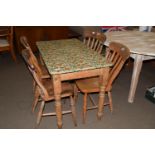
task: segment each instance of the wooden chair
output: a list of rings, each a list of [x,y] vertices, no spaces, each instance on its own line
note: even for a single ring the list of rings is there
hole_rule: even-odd
[[[55,100],[54,99],[54,93],[52,81],[51,79],[42,79],[41,76],[40,72],[38,72],[38,70],[34,64],[33,64],[30,53],[30,49],[25,49],[22,51],[22,55],[33,77],[36,82],[35,92],[35,96],[37,99],[41,98],[42,101],[40,106],[37,118],[37,124],[39,124],[43,115],[44,116],[56,115],[56,112],[47,113],[43,113],[44,108],[46,103],[49,101]],[[75,103],[73,97],[74,93],[73,88],[71,84],[67,82],[63,82],[62,85],[62,89],[61,98],[65,98],[68,97],[70,98],[71,106],[71,110],[68,110],[62,111],[62,114],[72,113],[73,121],[75,126],[77,126],[76,118],[76,114]],[[33,105],[33,109],[35,106],[37,105]]]
[[[0,26],[0,52],[9,51],[11,53],[12,57],[15,62],[17,61],[16,56],[14,52],[13,43],[13,27],[11,26],[7,26],[9,27],[3,27],[1,28]]]
[[[20,41],[24,49],[28,49],[28,51],[30,55],[31,62],[35,67],[39,73],[42,79],[44,79],[51,78],[50,74],[49,74],[47,69],[46,66],[47,65],[43,65],[38,62],[38,60],[32,51],[32,50],[28,42],[26,37],[25,36],[21,36],[20,39]],[[39,98],[37,98],[36,90],[35,86],[36,88],[36,84],[37,85],[35,80],[33,80],[33,83],[34,97],[33,103],[32,106],[33,104],[32,108],[32,112],[34,112],[36,106],[39,100]]]
[[[35,64],[35,68],[36,67],[38,71],[41,75],[42,78],[50,78],[50,74],[49,74],[45,64],[43,65],[40,63],[38,61],[36,57],[32,51],[30,46],[28,42],[26,37],[25,36],[21,36],[20,39],[21,44],[22,44],[25,49],[29,49],[30,55],[31,53],[31,57],[33,64],[34,66]]]
[[[105,40],[106,40],[106,36],[102,33],[96,32],[86,31],[84,34],[84,41],[83,39],[84,44],[88,45],[86,46],[94,50],[100,54],[101,54],[104,44]]]
[[[107,62],[112,62],[113,64],[112,68],[110,70],[108,82],[106,86],[105,91],[108,95],[109,102],[104,105],[109,105],[110,107],[111,113],[113,109],[112,102],[112,94],[111,96],[112,85],[114,81],[118,75],[122,68],[125,62],[129,57],[130,53],[129,49],[125,46],[119,43],[113,42],[111,42],[108,49],[106,51],[106,58]],[[76,80],[76,85],[80,92],[84,93],[83,104],[83,121],[85,124],[86,118],[86,112],[87,110],[97,108],[97,106],[90,95],[89,96],[92,102],[93,102],[93,106],[89,107],[87,107],[87,98],[88,94],[93,93],[99,92],[99,78],[97,77],[93,77],[95,78],[89,78],[78,80]]]

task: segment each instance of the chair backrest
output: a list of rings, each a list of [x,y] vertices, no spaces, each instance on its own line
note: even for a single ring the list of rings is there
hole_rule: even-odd
[[[11,50],[13,45],[13,26],[8,26],[6,27],[2,27],[0,30],[0,41],[2,39],[3,40],[7,40],[7,44],[4,42],[5,43],[3,47],[2,45],[2,51],[5,45]],[[3,43],[2,41],[1,43]]]
[[[113,65],[110,71],[109,75],[109,79],[107,84],[107,88],[105,89],[109,90],[111,89],[113,81],[114,81],[120,72],[125,62],[129,57],[130,56],[130,52],[129,48],[124,45],[120,43],[115,42],[111,42],[109,45],[109,46],[106,51],[106,58],[107,62],[112,62],[113,64]]]
[[[88,45],[86,46],[94,50],[100,54],[102,51],[104,44],[104,43],[106,39],[106,37],[103,33],[95,32],[86,31],[84,34],[84,41],[83,39],[84,44]]]
[[[6,26],[4,27],[0,27],[0,36],[6,36],[10,35],[11,36],[12,35],[13,37],[13,26]]]
[[[25,49],[28,49],[31,56],[31,61],[32,59],[33,66],[35,66],[35,67],[40,74],[42,75],[42,71],[39,65],[38,61],[36,57],[32,51],[32,50],[28,42],[26,37],[25,36],[21,36],[20,39],[20,41],[22,45]]]
[[[40,92],[41,97],[46,100],[47,99],[49,98],[49,94],[48,91],[44,85],[42,81],[41,75],[38,71],[38,70],[34,64],[33,63],[32,57],[30,53],[31,53],[30,49],[25,49],[20,53],[22,53],[22,57],[23,57],[26,63],[28,68],[32,75],[35,81]]]

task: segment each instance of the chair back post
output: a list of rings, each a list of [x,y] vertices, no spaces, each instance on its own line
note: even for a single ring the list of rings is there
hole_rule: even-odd
[[[25,49],[28,49],[31,56],[30,58],[31,58],[33,64],[37,70],[41,75],[43,74],[41,69],[40,69],[38,61],[31,48],[28,42],[26,37],[25,36],[21,36],[20,39],[20,41],[22,45]]]
[[[117,76],[120,72],[124,64],[129,57],[130,56],[130,52],[129,48],[124,45],[120,43],[115,42],[111,42],[109,45],[109,47],[106,54],[106,58],[108,62],[112,62],[113,64],[113,65],[110,71],[109,76],[108,83],[106,88],[108,91],[111,90],[112,84],[114,80],[115,80]]]
[[[43,84],[42,81],[42,79],[35,69],[35,67],[34,66],[30,67],[28,65],[28,67],[30,71],[33,76],[34,79],[36,83],[40,94],[43,100],[45,100],[45,101],[49,99],[50,97],[50,96],[47,90]]]
[[[87,31],[85,31],[84,34],[84,39],[83,40],[84,44],[88,46],[89,47],[93,46],[92,45],[93,39],[95,35],[95,32]]]
[[[28,67],[28,68],[32,75],[37,85],[37,87],[38,87],[42,98],[45,100],[49,98],[49,95],[47,90],[43,84],[42,79],[40,73],[34,64],[32,58],[31,59],[30,49],[26,49],[22,50],[22,56],[24,59]]]
[[[29,43],[28,42],[26,37],[25,36],[21,36],[20,39],[20,41],[22,45],[25,49],[29,49],[30,47]]]

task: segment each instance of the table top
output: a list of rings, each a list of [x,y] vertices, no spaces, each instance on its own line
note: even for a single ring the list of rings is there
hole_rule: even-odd
[[[40,41],[36,43],[39,50],[50,73],[51,74],[58,74],[74,72],[87,70],[92,69],[102,68],[105,67],[113,65],[111,64],[106,62],[106,58],[100,55],[96,52],[86,47],[86,45],[79,40],[77,39],[61,39],[63,40],[44,41]]]
[[[104,44],[108,46],[111,41],[114,41],[119,42],[125,45],[129,48],[131,53],[139,54],[144,55],[155,56],[155,33],[153,32],[148,32],[132,31],[116,31],[114,32],[109,32],[105,33],[105,34],[107,38],[106,43]]]

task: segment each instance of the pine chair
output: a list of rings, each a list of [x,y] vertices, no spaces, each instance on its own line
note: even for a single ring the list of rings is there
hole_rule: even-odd
[[[38,72],[40,72],[42,78],[50,78],[50,74],[49,74],[47,69],[46,66],[47,65],[43,65],[38,62],[38,60],[32,51],[30,46],[28,42],[26,37],[25,36],[21,36],[20,39],[21,44],[22,44],[25,49],[29,49],[30,55],[31,53],[31,58],[34,64],[32,65],[35,65],[36,69],[37,67]]]
[[[0,53],[5,51],[9,51],[11,54],[14,61],[17,62],[16,56],[14,52],[13,43],[13,27],[11,26],[7,26],[9,27],[4,27],[0,28]]]
[[[101,54],[104,44],[104,43],[106,39],[106,37],[103,33],[95,32],[86,31],[84,34],[84,41],[83,39],[84,44],[88,45],[86,46],[94,50],[98,53]]]
[[[113,64],[112,68],[110,70],[108,82],[106,86],[105,91],[108,95],[109,102],[104,105],[109,105],[111,112],[113,111],[112,101],[112,97],[111,93],[112,89],[112,85],[114,81],[118,75],[122,68],[125,62],[129,57],[130,56],[130,52],[128,48],[126,46],[119,43],[113,42],[111,42],[108,49],[106,51],[106,58],[107,62],[112,62]],[[93,78],[89,78],[78,80],[76,80],[76,84],[79,91],[83,93],[84,93],[83,104],[83,120],[84,124],[86,120],[86,112],[87,110],[97,108],[97,106],[90,95],[88,94],[95,93],[99,92],[99,78],[95,77]],[[88,95],[93,103],[93,106],[89,107],[87,107],[87,97]]]
[[[51,78],[49,73],[48,72],[48,71],[45,65],[40,64],[38,61],[38,60],[32,51],[32,50],[28,42],[26,37],[25,36],[21,36],[20,39],[21,45],[22,45],[24,49],[28,49],[28,51],[30,55],[31,62],[35,67],[41,76],[42,80],[43,79]],[[32,106],[33,104],[32,108],[32,112],[34,112],[36,106],[39,100],[39,98],[37,98],[36,88],[34,87],[36,87],[36,83],[34,79],[33,81],[33,85],[34,95],[34,100]]]
[[[48,103],[46,102],[54,100],[54,93],[52,81],[51,79],[42,79],[40,73],[34,64],[33,64],[30,53],[30,49],[26,49],[22,50],[22,55],[33,77],[36,83],[35,92],[36,95],[34,96],[38,99],[40,97],[42,102],[41,103],[38,114],[37,119],[37,124],[39,124],[41,120],[42,117],[45,116],[56,115],[56,112],[46,113],[42,112],[44,111],[45,103]],[[67,82],[63,82],[62,85],[62,89],[61,98],[65,98],[68,97],[70,98],[71,106],[71,110],[68,110],[62,111],[62,114],[72,113],[73,121],[75,126],[77,126],[76,118],[76,114],[75,103],[73,97],[74,93],[73,88],[71,84]],[[35,106],[37,105],[33,105],[33,109]]]

